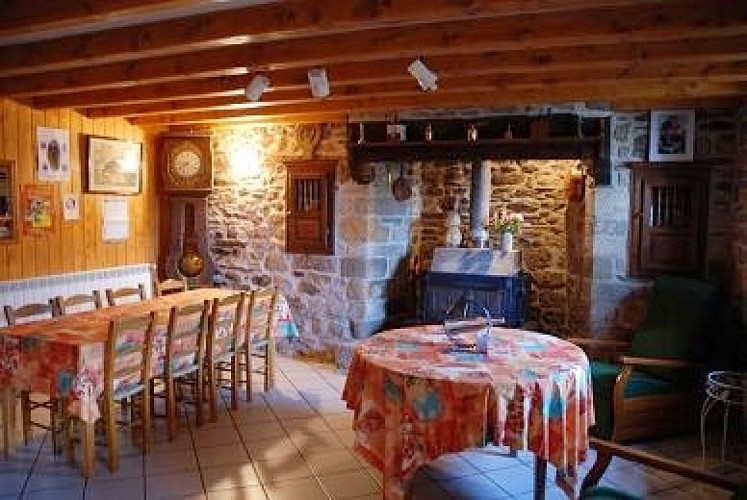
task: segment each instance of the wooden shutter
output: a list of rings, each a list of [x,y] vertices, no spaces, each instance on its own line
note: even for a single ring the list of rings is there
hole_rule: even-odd
[[[286,163],[287,169],[286,204],[287,209],[286,228],[286,251],[290,253],[299,253],[329,255],[334,254],[334,192],[336,160],[310,160]]]
[[[703,275],[707,213],[708,170],[681,166],[663,167],[644,164],[633,169],[633,181],[631,193],[631,242],[630,253],[631,275],[652,277],[663,274],[674,274],[698,277]]]

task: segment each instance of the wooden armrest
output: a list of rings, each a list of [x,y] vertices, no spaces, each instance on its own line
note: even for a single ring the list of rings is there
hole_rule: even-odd
[[[651,358],[647,358],[628,356],[620,356],[619,360],[621,364],[652,367],[669,368],[686,368],[690,369],[701,368],[701,364],[691,362],[682,360]]]
[[[566,339],[567,341],[581,346],[602,347],[608,347],[625,348],[629,346],[629,342],[609,339],[601,339],[581,337],[570,337]]]
[[[630,461],[644,464],[648,466],[676,474],[693,480],[703,482],[724,489],[731,491],[737,490],[741,485],[735,481],[697,468],[690,465],[672,460],[636,449],[592,436],[589,438],[591,447],[597,450],[598,453],[609,454],[617,456]]]

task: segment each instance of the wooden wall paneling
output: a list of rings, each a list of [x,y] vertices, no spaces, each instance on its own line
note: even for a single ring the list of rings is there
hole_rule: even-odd
[[[5,122],[4,118],[5,114],[5,101],[0,98],[0,160],[5,160],[4,154]],[[2,244],[0,247],[0,281],[7,279],[8,261],[7,263],[8,256],[8,252],[7,250],[8,244]]]
[[[31,145],[28,131],[33,126],[32,115],[32,109],[21,106],[16,107],[19,115],[18,130],[18,153],[17,168],[19,183],[19,188],[23,186],[34,182],[33,170],[30,168],[31,160]],[[23,235],[23,221],[18,225],[21,229],[20,238],[22,242],[23,276],[36,276],[35,243],[33,238]],[[19,219],[24,216],[24,207],[19,205]]]
[[[63,208],[62,195],[72,192],[72,180],[75,174],[72,168],[72,162],[73,158],[72,145],[75,139],[75,132],[71,126],[71,112],[67,109],[60,109],[58,119],[58,128],[69,131],[69,139],[68,150],[69,160],[68,164],[70,175],[70,180],[59,182],[58,215],[58,219],[60,230],[60,242],[61,248],[59,253],[60,261],[60,268],[63,273],[73,272],[75,268],[75,263],[72,222],[67,222],[63,220]]]
[[[84,223],[85,243],[86,267],[90,269],[94,269],[102,267],[98,260],[101,255],[99,210],[98,201],[98,195],[90,194],[85,194],[84,212],[86,215]],[[93,121],[87,118],[83,118],[83,134],[90,135],[94,134]],[[87,161],[87,151],[82,157],[82,163],[81,167],[84,173],[82,178],[86,179]],[[85,149],[87,147],[84,136],[81,146]]]
[[[47,255],[47,268],[44,274],[57,274],[64,272],[63,263],[63,252],[67,253],[66,249],[63,245],[61,222],[61,207],[59,201],[59,194],[62,186],[62,182],[46,183],[53,185],[57,196],[54,208],[56,218],[54,231],[49,238],[38,238]],[[60,124],[60,109],[51,109],[44,112],[42,123],[38,126],[46,126],[52,128],[62,128]],[[38,163],[37,152],[37,137],[36,126],[31,132],[33,147],[33,168],[36,173]]]
[[[16,177],[19,173],[19,168],[17,164],[17,153],[18,145],[17,141],[18,133],[18,114],[15,105],[10,101],[6,99],[2,99],[3,119],[3,141],[0,147],[2,150],[2,158],[16,162]],[[16,279],[22,276],[23,268],[21,239],[20,235],[14,243],[5,245],[6,256],[4,273],[5,279]],[[18,207],[18,200],[16,200],[16,207]],[[17,228],[20,232],[20,224]],[[18,184],[18,177],[15,182]]]
[[[130,220],[130,234],[128,234],[128,240],[121,242],[117,242],[113,245],[114,255],[114,261],[126,263],[128,262],[126,249],[128,242],[132,236],[131,232],[132,226],[132,221]],[[109,127],[111,137],[116,137],[129,140],[125,125],[125,123],[121,120],[111,120]],[[138,197],[128,196],[128,207],[130,214],[130,218],[132,217],[132,208],[136,203]]]
[[[70,248],[72,252],[73,269],[77,271],[85,270],[85,238],[84,223],[86,216],[83,199],[83,188],[81,163],[82,149],[80,143],[82,136],[81,132],[82,122],[81,115],[74,112],[69,112],[70,120],[70,162],[71,172],[70,193],[79,194],[79,201],[80,219],[76,221],[71,221],[67,223],[66,230],[71,236]]]
[[[3,98],[0,102],[0,159],[16,161],[18,185],[41,184],[37,177],[36,130],[39,126],[67,129],[70,133],[70,156],[71,180],[54,183],[57,200],[57,229],[49,238],[24,236],[20,227],[18,242],[0,245],[0,280],[6,280],[150,262],[154,259],[154,240],[157,231],[149,221],[158,211],[153,189],[150,146],[143,131],[118,118],[90,119],[66,108],[42,111],[35,111],[28,107]],[[128,241],[108,244],[102,243],[101,202],[106,195],[85,193],[86,154],[85,149],[85,135],[98,135],[140,142],[144,144],[143,189],[141,194],[128,197],[131,221],[131,232]],[[79,193],[81,203],[81,218],[77,221],[62,222],[61,197],[62,193]]]

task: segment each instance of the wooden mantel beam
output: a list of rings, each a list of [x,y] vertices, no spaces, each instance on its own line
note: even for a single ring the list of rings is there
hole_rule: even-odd
[[[530,2],[523,0],[473,0],[465,2],[446,0],[390,0],[386,2],[373,2],[362,0],[350,0],[342,2],[320,2],[316,0],[297,0],[293,2],[274,3],[214,12],[44,41],[12,47],[0,47],[0,77],[64,69],[151,56],[182,53],[221,45],[293,38],[405,25],[543,13],[571,11],[582,9],[652,4],[654,0],[538,0]],[[82,2],[48,2],[38,11],[46,12],[49,6],[69,4],[82,10]],[[81,19],[86,12],[77,13],[71,8],[68,14],[73,20]],[[38,4],[41,0],[15,0],[13,4]],[[92,2],[91,10],[103,10],[103,2]],[[137,2],[118,0],[115,4],[132,4]],[[165,0],[141,3],[168,4]]]
[[[415,93],[393,96],[377,96],[354,98],[332,98],[297,104],[283,104],[249,109],[241,108],[167,114],[131,118],[131,123],[142,126],[165,125],[208,122],[229,119],[239,120],[259,116],[288,116],[296,114],[368,112],[412,109],[487,106],[509,106],[556,102],[610,100],[610,96],[621,99],[658,99],[741,96],[747,91],[747,86],[741,83],[709,84],[697,81],[668,86],[622,84],[614,82],[596,82],[565,84],[528,84],[522,88],[479,91],[472,90],[450,93]]]
[[[125,84],[178,80],[191,77],[229,75],[255,70],[335,64],[348,61],[373,61],[390,58],[456,54],[479,51],[516,51],[584,47],[585,54],[579,54],[577,58],[590,57],[601,51],[624,50],[625,44],[638,43],[643,45],[659,41],[670,41],[670,49],[676,46],[688,46],[697,54],[706,51],[699,45],[714,44],[747,35],[747,8],[718,8],[726,4],[733,5],[732,0],[715,0],[707,9],[684,10],[680,5],[668,4],[651,8],[621,8],[614,11],[599,10],[587,11],[582,19],[576,13],[518,16],[509,23],[503,23],[490,19],[409,27],[405,29],[383,29],[360,32],[354,38],[347,34],[324,35],[311,38],[215,48],[192,53],[108,64],[99,66],[4,78],[0,79],[0,95],[19,97],[74,90],[88,90],[99,87],[112,88]],[[631,58],[646,59],[650,52],[645,49]],[[534,64],[543,65],[551,61],[537,60]],[[682,39],[683,33],[687,33],[687,40]]]

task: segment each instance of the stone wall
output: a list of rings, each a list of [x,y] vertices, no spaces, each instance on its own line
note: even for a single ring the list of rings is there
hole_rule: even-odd
[[[345,125],[266,125],[214,130],[216,187],[208,202],[210,250],[216,269],[233,286],[275,283],[288,298],[301,331],[304,349],[323,350],[369,335],[390,324],[414,315],[418,274],[427,269],[435,246],[444,245],[446,212],[455,204],[462,217],[463,234],[468,235],[471,164],[454,162],[381,163],[374,165],[375,179],[362,186],[349,179]],[[623,163],[646,159],[648,114],[616,114],[612,119],[612,183],[608,186],[589,186],[583,202],[567,202],[567,183],[574,161],[489,161],[492,174],[491,213],[503,208],[522,213],[526,219],[519,240],[524,267],[532,279],[529,316],[535,328],[560,334],[621,337],[640,323],[649,281],[628,279],[627,249],[629,205],[629,171]],[[336,247],[334,256],[311,256],[285,253],[285,161],[312,158],[339,158],[335,198]],[[747,240],[741,238],[732,245],[728,214],[733,210],[732,171],[728,165],[716,170],[711,187],[712,206],[708,272],[728,275],[738,262],[733,286],[742,293],[747,272]],[[723,154],[730,137],[736,142],[733,113],[698,113],[697,158]],[[261,174],[258,179],[240,179],[229,163],[233,150],[249,145],[260,151]],[[400,168],[412,187],[412,197],[400,203],[393,198],[390,183],[400,175]],[[747,230],[747,207],[739,205],[739,225]],[[747,178],[747,152],[741,155],[742,176]],[[747,187],[740,185],[740,200],[744,200]]]
[[[628,278],[628,249],[630,205],[630,170],[624,166],[629,162],[647,161],[649,114],[643,113],[615,114],[611,120],[611,145],[612,179],[610,186],[597,186],[594,191],[593,213],[587,213],[587,223],[593,236],[593,274],[589,280],[591,291],[590,336],[624,338],[643,320],[650,280]],[[729,215],[733,209],[733,157],[735,150],[735,116],[732,110],[699,110],[696,114],[695,161],[725,159],[722,163],[711,167],[709,226],[707,253],[707,273],[709,278],[719,282],[727,281],[732,269],[731,246],[730,241],[734,232]]]
[[[404,280],[413,220],[417,215],[414,202],[398,203],[392,200],[384,178],[364,187],[350,180],[346,154],[346,128],[342,125],[266,125],[214,130],[215,188],[208,201],[208,220],[211,257],[219,274],[233,287],[276,284],[288,299],[302,335],[302,348],[310,350],[322,350],[347,339],[367,336],[381,328],[385,321],[390,306],[408,295],[401,285]],[[285,161],[312,158],[334,158],[340,160],[336,174],[335,215],[336,248],[333,257],[285,253]],[[246,179],[233,169],[231,163],[232,153],[248,147],[259,151],[260,175],[258,179]]]

